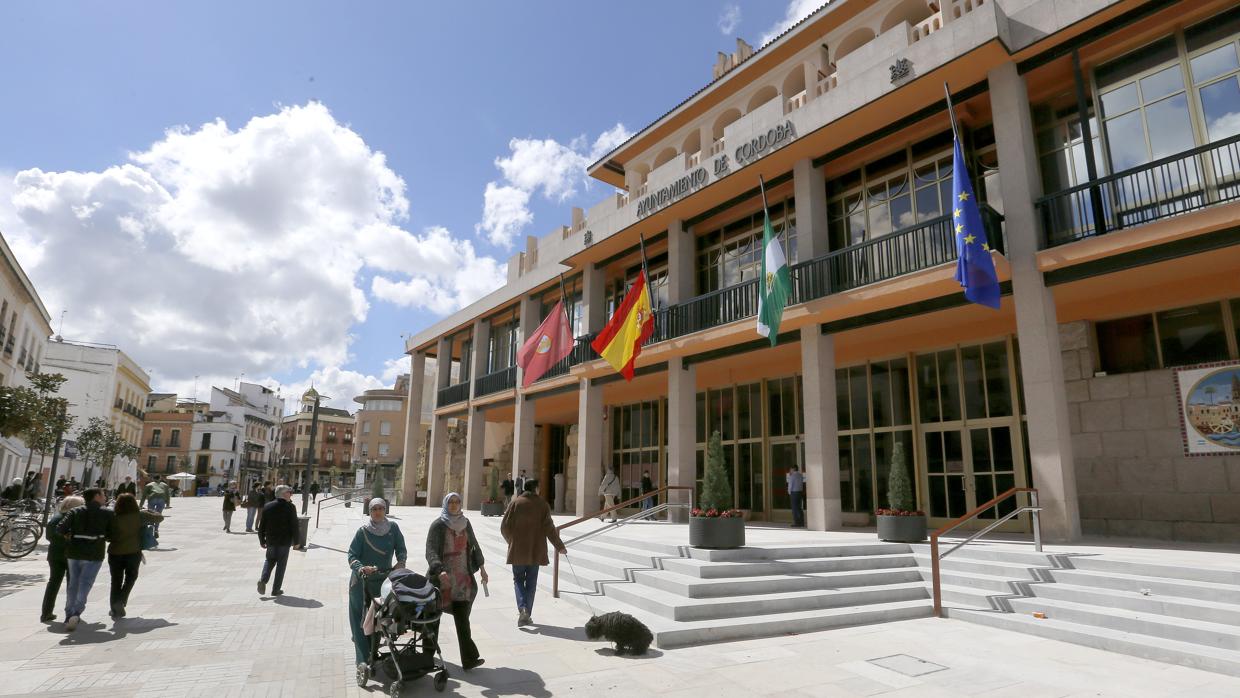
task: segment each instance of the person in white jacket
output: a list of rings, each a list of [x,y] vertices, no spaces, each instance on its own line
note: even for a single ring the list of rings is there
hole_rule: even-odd
[[[607,468],[604,476],[599,484],[598,494],[604,498],[604,509],[609,509],[615,505],[621,493],[621,484],[614,468]],[[615,511],[609,512],[610,521],[616,521],[617,519]],[[601,522],[604,517],[600,517]]]

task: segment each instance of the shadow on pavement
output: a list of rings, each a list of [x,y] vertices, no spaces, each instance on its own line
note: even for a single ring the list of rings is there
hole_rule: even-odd
[[[561,639],[577,641],[587,641],[584,626],[580,626],[572,628],[565,628],[554,626],[535,625],[533,626],[523,626],[519,628],[522,632],[533,635],[539,635]]]
[[[17,592],[25,588],[37,586],[43,584],[46,579],[46,575],[42,574],[0,573],[0,597]]]
[[[161,618],[147,618],[135,617],[115,620],[109,630],[104,622],[81,623],[76,630],[72,632],[61,631],[66,636],[59,644],[63,646],[67,646],[102,643],[121,639],[132,634],[142,634],[155,630],[178,625]]]
[[[483,666],[466,673],[458,667],[451,667],[448,691],[454,693],[455,684],[467,684],[484,688],[480,695],[490,698],[497,698],[503,696],[528,696],[532,698],[548,698],[553,695],[546,687],[540,675],[531,670],[503,667],[490,668]],[[418,682],[413,682],[410,686],[416,686]]]
[[[344,554],[348,554],[346,550],[342,550],[335,548],[314,543],[310,543],[308,547],[310,549],[325,549]]]
[[[308,609],[322,608],[323,604],[316,600],[284,595],[274,597],[274,603],[278,605],[296,608],[310,608]]]
[[[618,657],[624,659],[655,659],[664,655],[662,652],[656,649],[651,648],[647,649],[646,653],[639,655],[634,655],[626,653],[622,654],[618,652],[611,646],[597,648],[595,652],[601,656],[614,657]]]

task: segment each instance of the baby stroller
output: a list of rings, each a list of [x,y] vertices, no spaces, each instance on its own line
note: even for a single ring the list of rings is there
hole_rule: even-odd
[[[388,695],[398,696],[404,683],[435,672],[434,689],[441,692],[445,689],[448,675],[435,633],[431,628],[441,617],[439,590],[423,576],[407,569],[393,570],[383,582],[378,598],[380,602],[375,612],[369,658],[364,671],[359,669],[357,678],[359,687],[364,687],[380,668],[389,680]],[[368,610],[374,598],[363,576],[364,599]]]

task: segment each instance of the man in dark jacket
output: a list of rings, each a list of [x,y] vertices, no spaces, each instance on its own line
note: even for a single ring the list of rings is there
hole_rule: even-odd
[[[68,539],[65,552],[68,563],[68,577],[66,609],[66,630],[73,631],[80,621],[80,615],[85,609],[87,598],[103,562],[108,528],[114,514],[110,509],[104,508],[105,496],[100,488],[88,488],[83,494],[85,504],[70,511],[58,525],[58,531]]]
[[[136,485],[130,476],[125,476],[124,480],[117,488],[115,495],[118,499],[121,494],[129,494],[137,496],[137,492]]]
[[[260,544],[266,551],[265,562],[257,588],[260,595],[265,595],[267,582],[271,577],[273,566],[275,571],[272,595],[283,595],[282,586],[290,549],[297,542],[298,528],[297,508],[291,503],[291,488],[285,485],[281,485],[275,489],[275,500],[265,505],[261,520],[258,526],[258,535]]]
[[[503,493],[505,506],[509,505],[511,502],[515,492],[515,485],[511,477],[503,479],[500,486]]]
[[[556,530],[549,506],[545,500],[538,495],[538,482],[535,478],[524,481],[524,492],[513,501],[504,514],[501,525],[501,533],[509,545],[507,563],[512,565],[516,597],[519,613],[518,626],[532,624],[532,607],[536,590],[539,567],[548,564],[547,544],[548,540],[561,554],[567,551]]]

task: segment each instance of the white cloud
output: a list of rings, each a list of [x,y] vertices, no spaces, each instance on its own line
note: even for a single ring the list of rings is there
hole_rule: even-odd
[[[786,8],[785,16],[763,34],[757,46],[762,47],[825,4],[830,0],[790,0]]]
[[[618,124],[600,134],[588,148],[585,137],[574,138],[567,146],[553,139],[528,139],[514,138],[509,141],[509,155],[494,160],[503,180],[488,183],[484,192],[483,219],[475,228],[476,233],[499,247],[510,248],[517,237],[534,219],[528,206],[530,197],[538,192],[548,200],[563,202],[578,194],[578,186],[590,187],[584,171],[590,164],[633,135],[622,124]]]
[[[722,35],[728,36],[732,35],[741,22],[741,10],[739,5],[733,3],[726,6],[716,22]]]
[[[366,269],[377,272],[370,289],[415,284],[424,294],[400,300],[407,306],[448,313],[503,285],[500,262],[476,254],[471,242],[454,239],[447,230],[435,227],[416,235],[399,227],[409,210],[404,181],[355,132],[337,122],[323,105],[312,102],[253,119],[235,130],[218,120],[194,129],[180,127],[124,163],[96,172],[25,170],[0,181],[0,226],[54,317],[67,308],[65,336],[118,344],[157,376],[156,390],[174,387],[188,396],[194,375],[199,375],[199,396],[207,395],[207,384],[230,385],[242,370],[252,377],[282,375],[301,369],[351,389],[381,380],[338,368],[348,362],[352,326],[365,320],[369,305],[363,286]]]

